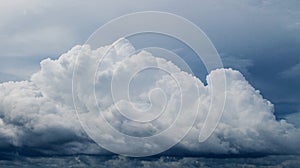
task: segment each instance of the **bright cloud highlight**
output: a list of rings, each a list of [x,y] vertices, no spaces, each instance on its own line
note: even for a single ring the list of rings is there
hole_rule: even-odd
[[[194,95],[186,100],[182,109],[185,115],[180,120],[173,134],[160,140],[167,142],[172,142],[179,132],[195,119],[193,115],[187,115],[197,109],[194,105],[200,102],[199,115],[193,127],[184,139],[169,151],[173,154],[184,152],[192,154],[226,154],[261,153],[282,154],[299,153],[299,148],[300,131],[293,125],[283,120],[277,121],[273,113],[273,105],[248,83],[240,72],[230,69],[218,69],[211,72],[207,77],[208,85],[204,85],[199,79],[181,70],[173,63],[162,58],[155,57],[150,53],[143,51],[127,58],[126,54],[135,52],[133,47],[128,41],[124,40],[121,44],[114,47],[107,57],[103,59],[102,65],[96,76],[96,93],[97,101],[101,106],[101,112],[115,129],[131,136],[148,136],[159,132],[169,127],[174,121],[179,111],[180,100],[178,97],[180,90],[187,95]],[[80,81],[76,91],[86,111],[94,114],[91,119],[91,123],[95,122],[97,129],[105,128],[102,123],[97,122],[98,111],[94,107],[93,96],[93,81],[89,81],[89,76],[94,74],[93,69],[97,68],[96,60],[103,55],[109,45],[93,50],[88,46],[76,46],[56,60],[46,59],[41,62],[41,70],[34,74],[29,81],[0,83],[0,148],[7,149],[12,146],[21,148],[28,147],[45,154],[74,154],[78,153],[99,154],[107,154],[108,152],[97,145],[85,134],[75,114],[72,95],[72,83],[73,69],[78,55],[83,55],[82,59],[78,60],[84,73],[82,78],[87,80]],[[110,95],[110,83],[113,73],[122,79],[127,73],[139,68],[139,66],[152,64],[163,67],[180,79],[181,88],[168,73],[149,70],[137,75],[136,79],[131,83],[139,87],[133,89],[131,93],[135,106],[142,109],[149,109],[149,104],[153,105],[148,112],[143,114],[153,118],[160,109],[165,109],[165,113],[158,119],[141,127],[137,127],[135,122],[130,121],[118,113],[118,109],[113,105],[117,102],[119,110],[126,110],[129,117],[135,109],[126,102],[119,99],[115,102]],[[223,115],[215,131],[205,142],[199,143],[198,138],[210,105],[211,93],[209,79],[218,80],[224,71],[227,77],[226,86],[227,99]],[[132,150],[132,144],[126,144],[121,140],[111,144],[122,147],[124,151]],[[110,143],[115,135],[112,131],[110,137],[106,135],[98,135],[108,137],[105,143]],[[164,93],[158,90],[151,93],[149,98],[148,91],[157,87],[162,88]],[[218,97],[218,83],[214,83],[215,96]],[[123,88],[122,80],[117,82],[116,88]],[[167,106],[162,107],[160,103],[168,100]],[[216,101],[215,106],[221,106],[220,102]],[[144,148],[153,148],[145,143]],[[199,96],[194,93],[199,91]]]

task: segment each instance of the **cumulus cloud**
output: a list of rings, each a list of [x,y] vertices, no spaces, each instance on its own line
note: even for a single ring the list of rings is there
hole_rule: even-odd
[[[197,78],[181,70],[173,63],[162,58],[154,57],[151,53],[143,51],[137,53],[127,40],[123,40],[118,45],[113,46],[107,56],[103,58],[96,74],[94,70],[98,67],[97,60],[99,60],[110,46],[106,46],[93,50],[87,45],[74,47],[56,60],[46,59],[41,62],[41,69],[27,81],[0,83],[0,148],[5,149],[11,147],[29,147],[43,153],[75,154],[73,153],[107,154],[107,151],[97,146],[85,133],[76,117],[73,105],[72,88],[73,65],[79,65],[77,70],[79,74],[75,80],[75,100],[80,101],[79,116],[89,120],[95,130],[107,128],[101,119],[99,121],[99,111],[95,105],[93,92],[96,91],[96,100],[100,108],[100,112],[106,119],[110,125],[120,132],[133,136],[146,136],[156,134],[167,128],[176,120],[176,116],[180,111],[180,104],[184,103],[181,109],[184,114],[188,114],[197,109],[195,105],[200,101],[199,116],[196,120],[195,124],[186,137],[169,152],[175,155],[179,150],[194,154],[229,154],[252,153],[299,153],[298,142],[300,138],[299,130],[284,120],[277,121],[273,113],[273,105],[248,83],[240,72],[230,69],[218,69],[211,72],[207,77],[208,84],[206,86]],[[199,143],[198,136],[210,107],[212,93],[210,79],[219,80],[224,72],[227,78],[226,85],[227,99],[223,115],[215,131],[205,142]],[[132,81],[133,88],[128,87],[133,105],[122,93],[126,80],[126,75],[135,72],[146,65],[163,67],[166,71],[155,72],[151,68],[140,73]],[[134,145],[124,139],[114,139],[115,133],[110,132],[97,136],[105,137],[103,142],[112,145],[120,146],[125,152],[133,149]],[[170,142],[194,120],[194,115],[186,115],[180,119],[174,132],[160,140]],[[118,111],[123,111],[129,118],[142,119],[135,112],[137,108],[146,111],[141,113],[143,117],[150,117],[159,116],[158,120],[140,125],[121,115]],[[111,93],[110,84],[114,80],[116,92],[113,98]],[[216,92],[224,81],[220,81],[213,86]],[[190,96],[179,99],[180,91]],[[216,101],[215,106],[222,106],[221,102]],[[144,144],[145,148],[155,148],[155,146],[148,146]],[[158,115],[162,108],[165,113]],[[221,93],[214,92],[217,98]],[[154,88],[162,88],[152,90],[151,94],[147,93]],[[175,78],[180,79],[176,83]],[[173,78],[169,73],[174,74]],[[199,96],[194,93],[199,92]]]
[[[267,153],[287,153],[291,152],[296,154],[299,149],[295,146],[300,137],[300,131],[284,120],[277,121],[273,113],[273,105],[268,101],[263,98],[259,91],[255,90],[245,79],[242,74],[237,71],[229,70],[225,70],[227,78],[227,101],[223,115],[219,124],[213,135],[204,143],[196,145],[187,141],[181,142],[191,150],[204,151],[210,153],[217,151],[221,153],[254,153],[258,152]],[[213,71],[209,76],[217,77],[219,71]],[[194,136],[193,131],[192,130],[190,136]],[[202,125],[201,121],[198,125]],[[196,128],[192,129],[196,132]]]

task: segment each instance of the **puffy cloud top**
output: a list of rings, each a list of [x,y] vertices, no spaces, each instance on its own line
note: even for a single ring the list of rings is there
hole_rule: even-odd
[[[189,99],[184,98],[186,102],[182,109],[187,114],[196,109],[194,105],[200,101],[199,114],[194,125],[186,137],[169,152],[183,151],[193,154],[228,154],[251,153],[299,153],[299,145],[300,133],[298,129],[284,120],[276,121],[273,111],[273,105],[251,86],[240,72],[230,69],[218,69],[211,72],[207,77],[208,85],[204,85],[199,79],[181,70],[173,63],[162,58],[158,58],[145,51],[137,53],[129,57],[128,53],[133,54],[135,50],[128,41],[124,40],[120,44],[113,46],[107,56],[103,59],[96,75],[93,70],[97,68],[97,60],[102,57],[108,46],[101,47],[93,51],[89,46],[76,46],[56,60],[46,59],[41,62],[41,69],[27,81],[0,83],[0,148],[5,149],[12,147],[27,147],[46,154],[73,154],[77,153],[102,154],[107,154],[107,151],[99,147],[85,134],[75,114],[72,95],[72,81],[74,65],[79,65],[80,80],[76,80],[77,84],[75,91],[87,112],[95,113],[93,98],[93,90],[95,86],[97,102],[100,106],[101,112],[115,129],[132,136],[145,136],[157,133],[166,128],[174,121],[179,110],[180,99],[178,99],[179,91],[183,92],[188,95],[195,95],[195,85],[200,96]],[[210,80],[214,79],[215,96],[218,97],[218,88],[220,83],[225,82],[220,80],[224,72],[226,76],[226,89],[227,97],[224,112],[220,122],[214,132],[205,142],[199,143],[198,137],[208,111],[212,94]],[[123,84],[126,74],[132,73],[144,65],[159,65],[173,74],[180,80],[179,84],[166,72],[154,72],[150,69],[143,71],[144,74],[137,74],[133,81],[134,89],[129,87],[130,97],[134,103],[131,107],[127,101],[121,100],[125,96],[116,92],[113,98],[110,94],[110,82],[115,80],[115,91],[124,88]],[[164,108],[166,113],[162,114],[159,119],[142,125],[142,127],[137,127],[135,122],[130,122],[126,117],[119,115],[118,110],[124,110],[129,117],[135,117],[132,113],[136,108],[149,110],[141,115],[150,117],[157,116],[160,109]],[[192,116],[183,117],[175,129],[179,132],[194,120]],[[121,145],[125,152],[132,146],[121,141],[116,144]],[[176,136],[176,132],[163,140],[167,142]],[[149,96],[148,91],[157,87],[161,88],[164,92],[155,89]],[[93,116],[91,123],[96,123],[97,117]],[[159,104],[167,100],[167,104],[163,107]],[[95,77],[96,82],[90,81],[90,76]],[[97,128],[102,128],[103,123],[98,123]],[[216,101],[215,106],[221,106],[220,102]],[[120,77],[115,79],[113,75]]]

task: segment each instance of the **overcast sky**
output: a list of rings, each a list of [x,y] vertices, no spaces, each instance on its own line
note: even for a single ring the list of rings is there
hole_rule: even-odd
[[[225,2],[220,0],[204,1],[179,1],[175,3],[171,0],[161,1],[73,1],[22,1],[12,0],[0,4],[0,61],[0,81],[28,79],[31,74],[39,69],[39,62],[46,57],[57,58],[76,44],[83,44],[93,31],[105,23],[116,17],[132,12],[148,10],[155,10],[169,12],[185,17],[199,26],[208,36],[212,41],[220,54],[226,67],[232,67],[241,71],[255,88],[261,91],[263,96],[275,104],[275,110],[279,117],[286,113],[300,112],[300,87],[300,1],[296,0],[283,1],[277,0],[246,0],[240,1],[230,0]]]

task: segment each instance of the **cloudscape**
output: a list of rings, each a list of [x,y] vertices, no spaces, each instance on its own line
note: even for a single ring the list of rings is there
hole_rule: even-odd
[[[0,166],[24,167],[56,166],[101,167],[179,167],[205,167],[278,166],[300,166],[300,123],[300,101],[299,97],[300,53],[300,5],[298,1],[291,1],[284,3],[277,1],[221,1],[216,0],[197,2],[193,1],[173,3],[169,2],[128,2],[117,6],[111,2],[56,2],[52,4],[46,2],[32,1],[24,3],[12,1],[6,5],[0,5],[0,18],[4,21],[0,25],[1,40],[0,57]],[[171,13],[187,19],[203,30],[219,53],[223,66],[209,71],[206,66],[187,45],[182,45],[168,37],[159,37],[148,33],[144,36],[120,37],[116,42],[95,47],[85,42],[93,32],[111,20],[125,14],[152,10]],[[155,43],[172,52],[160,51],[144,47]],[[219,111],[221,118],[214,120],[207,120],[209,115],[217,118]],[[117,27],[109,36],[127,27]],[[184,9],[183,5],[189,6],[190,10]],[[210,128],[208,133],[202,128]],[[179,29],[179,26],[170,29]],[[201,140],[202,135],[207,136]]]
[[[42,153],[50,153],[73,154],[79,153],[94,154],[108,153],[96,146],[83,132],[74,112],[71,87],[73,70],[77,54],[85,54],[83,67],[92,67],[96,59],[102,54],[106,46],[93,51],[87,46],[76,46],[55,60],[46,59],[41,62],[41,70],[33,74],[28,81],[6,82],[1,84],[1,124],[1,147],[5,149],[11,146],[20,147],[30,147]],[[249,153],[254,152],[276,154],[295,154],[299,152],[297,143],[300,137],[299,129],[285,120],[276,120],[274,114],[274,108],[271,102],[263,98],[259,91],[254,89],[240,72],[232,69],[219,69],[211,72],[206,78],[217,78],[221,75],[220,71],[225,71],[227,81],[227,100],[221,121],[211,137],[205,143],[199,143],[197,139],[203,120],[199,119],[191,131],[177,146],[180,150],[186,150],[192,153],[226,154]],[[181,79],[186,84],[183,88],[197,84],[200,91],[201,102],[200,113],[205,113],[209,105],[209,82],[206,86],[199,80],[182,71],[175,65],[161,58],[155,58],[149,53],[143,51],[129,58],[121,55],[125,52],[130,52],[133,48],[128,41],[124,40],[122,44],[114,48],[113,56],[107,58],[103,64],[109,64],[112,59],[118,59],[117,63],[128,68],[134,68],[139,65],[159,62],[159,63],[180,74]],[[112,104],[107,97],[99,97],[104,113],[109,113],[111,121],[119,121],[115,125],[134,135],[139,132],[123,119],[114,113],[114,109],[109,108]],[[162,74],[152,78],[158,78],[156,84],[168,90],[169,97],[176,93],[176,86]],[[109,65],[97,78],[105,80],[115,66]],[[141,133],[151,132],[155,128],[149,124]],[[163,125],[167,121],[159,120],[157,124]],[[82,90],[82,95],[88,95],[87,90]],[[166,108],[171,112],[175,108],[171,106]],[[187,116],[185,123],[192,119]],[[98,92],[108,92],[107,88]],[[177,99],[170,103],[176,105]],[[98,93],[103,96],[109,94]],[[43,148],[46,143],[48,148]],[[190,102],[191,106],[196,102]],[[172,116],[166,116],[168,120]],[[144,84],[145,88],[150,87]],[[86,97],[86,101],[91,100]]]

